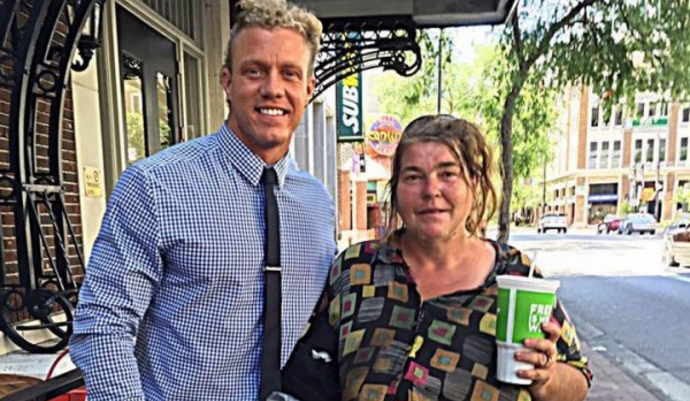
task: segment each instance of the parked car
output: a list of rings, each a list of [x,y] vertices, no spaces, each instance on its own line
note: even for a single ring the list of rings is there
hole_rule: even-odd
[[[657,223],[653,215],[646,213],[630,213],[620,223],[618,229],[619,234],[625,233],[629,235],[636,231],[643,235],[646,232],[655,235]]]
[[[548,230],[557,230],[560,234],[560,232],[567,233],[567,225],[566,218],[564,214],[546,214],[539,219],[537,226],[537,233],[544,233]]]
[[[612,231],[618,231],[619,226],[622,220],[622,217],[612,214],[607,214],[602,221],[602,222],[597,225],[597,234],[605,233],[604,232],[608,234]]]
[[[690,214],[682,214],[669,225],[664,231],[662,237],[663,243],[662,258],[662,262],[669,266],[690,265]]]

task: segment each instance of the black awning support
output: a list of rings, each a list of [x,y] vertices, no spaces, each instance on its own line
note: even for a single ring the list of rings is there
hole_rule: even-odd
[[[395,71],[402,76],[411,76],[421,68],[421,55],[420,48],[416,40],[416,26],[410,17],[400,16],[386,16],[379,18],[364,18],[326,19],[322,20],[324,27],[321,51],[317,54],[315,71],[316,87],[313,98],[315,98],[329,87],[344,78],[354,73],[376,68]]]

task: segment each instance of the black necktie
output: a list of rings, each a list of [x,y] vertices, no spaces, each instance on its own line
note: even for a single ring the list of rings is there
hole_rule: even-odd
[[[277,185],[277,176],[274,168],[270,167],[265,169],[261,179],[264,186],[266,204],[265,209],[266,236],[265,249],[265,285],[264,298],[265,302],[264,311],[264,338],[261,368],[260,400],[264,401],[272,392],[281,390],[281,375],[280,371],[281,349],[281,277],[280,254],[279,219],[277,203],[274,190]]]

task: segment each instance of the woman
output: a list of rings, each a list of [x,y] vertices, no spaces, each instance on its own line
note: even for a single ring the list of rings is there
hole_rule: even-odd
[[[389,232],[384,241],[370,241],[348,247],[334,262],[324,298],[284,372],[285,389],[302,400],[516,400],[583,400],[591,379],[586,359],[581,356],[574,328],[560,304],[555,309],[551,321],[542,326],[547,339],[525,341],[528,351],[517,353],[515,359],[533,364],[535,369],[517,372],[519,377],[534,380],[528,388],[499,382],[496,378],[495,318],[496,310],[496,276],[503,274],[528,275],[530,260],[515,249],[483,238],[479,232],[495,212],[496,191],[491,181],[493,160],[491,149],[477,127],[467,121],[446,115],[420,117],[406,127],[394,156],[392,169]],[[313,358],[298,358],[308,353]]]

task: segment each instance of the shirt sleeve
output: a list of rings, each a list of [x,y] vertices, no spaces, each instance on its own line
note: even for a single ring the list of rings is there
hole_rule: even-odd
[[[145,400],[141,380],[134,352],[134,340],[141,320],[161,279],[163,264],[159,250],[160,236],[154,201],[153,190],[145,175],[134,166],[127,170],[117,184],[108,206],[86,270],[85,280],[80,291],[78,306],[75,314],[74,329],[70,345],[71,358],[84,374],[90,401]]]
[[[557,342],[558,360],[566,363],[574,367],[583,373],[589,386],[591,386],[593,375],[588,364],[588,360],[581,352],[581,345],[575,327],[572,323],[565,309],[560,301],[557,301],[557,305],[553,312],[552,319],[555,319],[561,327],[561,335]]]

